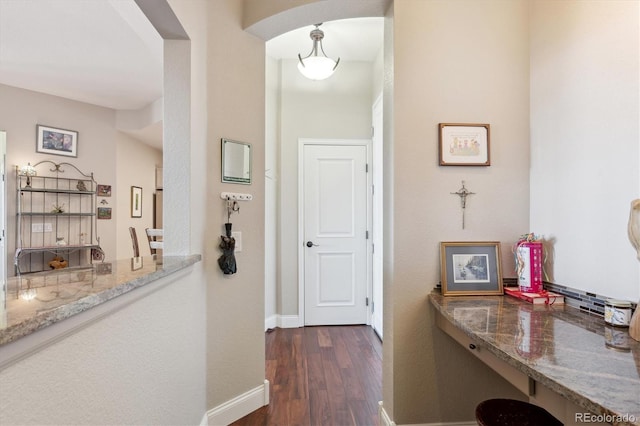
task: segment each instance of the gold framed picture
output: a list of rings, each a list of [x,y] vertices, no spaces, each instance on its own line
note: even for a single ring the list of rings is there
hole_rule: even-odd
[[[503,295],[503,286],[501,270],[501,259],[500,242],[440,242],[442,295],[446,296],[467,295]]]

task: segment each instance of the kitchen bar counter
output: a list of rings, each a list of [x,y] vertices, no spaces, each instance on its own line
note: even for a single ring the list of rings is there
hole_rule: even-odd
[[[111,262],[98,263],[81,268],[63,269],[12,277],[7,282],[4,305],[0,302],[0,347],[20,339],[54,324],[103,304],[119,296],[145,286],[152,286],[154,282],[171,275],[200,261],[201,255],[158,257],[152,256],[128,259]]]
[[[561,419],[565,424],[584,423],[596,420],[617,425],[640,425],[640,343],[630,338],[627,329],[608,326],[602,318],[565,305],[535,305],[507,296],[442,296],[438,290],[430,294],[430,301],[437,311],[437,322],[440,327],[529,396],[531,402],[544,406],[542,393],[548,389],[576,407],[575,411]],[[546,407],[555,415],[563,410]]]

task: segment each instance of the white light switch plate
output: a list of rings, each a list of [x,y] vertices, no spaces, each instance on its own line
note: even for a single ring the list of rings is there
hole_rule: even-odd
[[[242,250],[242,233],[240,232],[232,232],[232,236],[235,240],[235,252],[241,252]]]

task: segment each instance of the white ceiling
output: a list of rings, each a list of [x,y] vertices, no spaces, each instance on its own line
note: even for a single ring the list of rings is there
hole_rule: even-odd
[[[162,96],[162,39],[143,14],[133,0],[0,0],[0,83],[118,110],[137,110],[150,104]],[[324,23],[321,28],[325,33],[323,44],[326,54],[334,59],[339,57],[344,61],[372,61],[381,48],[383,40],[383,18],[358,18]],[[274,38],[267,43],[267,54],[275,58],[296,58],[298,53],[305,57],[313,46],[308,33],[314,28],[312,24]],[[161,125],[157,125],[132,134],[148,143],[161,149]]]

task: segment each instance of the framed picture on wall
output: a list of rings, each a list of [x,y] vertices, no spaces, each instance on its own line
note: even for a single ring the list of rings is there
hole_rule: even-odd
[[[62,129],[41,125],[37,125],[36,152],[71,157],[77,157],[78,141],[78,132],[76,131]]]
[[[97,210],[97,218],[100,219],[111,219],[112,217],[112,209],[107,207],[98,207]]]
[[[469,124],[439,123],[439,157],[441,166],[490,166],[490,124]]]
[[[442,294],[446,296],[467,295],[503,295],[503,285],[501,271],[501,259],[500,242],[441,242],[440,246],[441,266],[441,276]]]
[[[131,189],[131,218],[142,218],[142,187],[132,186]]]
[[[111,185],[98,184],[97,187],[97,196],[102,197],[110,197],[111,195]]]

